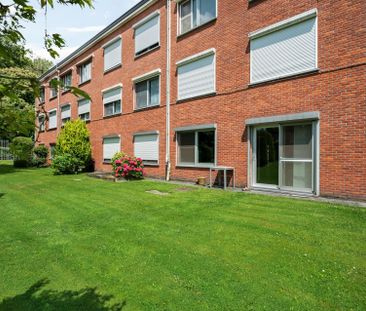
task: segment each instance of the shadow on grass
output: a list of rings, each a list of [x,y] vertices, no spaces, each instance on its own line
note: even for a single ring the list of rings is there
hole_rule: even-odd
[[[42,279],[31,286],[28,290],[21,294],[11,297],[6,298],[0,302],[0,311],[21,311],[25,310],[29,311],[40,310],[67,310],[110,311],[115,311],[122,310],[126,305],[126,300],[120,303],[114,304],[111,301],[115,298],[111,295],[104,295],[98,294],[96,288],[87,288],[76,291],[67,290],[65,291],[47,290],[43,288],[50,283],[48,279]]]
[[[14,173],[18,170],[15,168],[14,168],[12,164],[0,164],[0,175],[3,174]]]

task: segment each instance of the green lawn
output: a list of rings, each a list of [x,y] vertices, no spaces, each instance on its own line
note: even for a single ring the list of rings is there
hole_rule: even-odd
[[[50,169],[30,169],[16,170],[3,163],[0,168],[0,310],[135,310],[366,310],[366,210],[323,203],[241,193],[235,193],[193,188],[189,191],[181,186],[148,181],[121,183],[113,183],[90,178],[84,175],[53,176]],[[154,189],[170,193],[167,197],[144,192]]]

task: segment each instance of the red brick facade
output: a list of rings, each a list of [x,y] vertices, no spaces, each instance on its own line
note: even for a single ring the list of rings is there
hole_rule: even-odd
[[[319,112],[319,195],[326,195],[366,199],[366,3],[362,0],[303,0],[299,1],[285,0],[217,0],[218,8],[216,19],[181,36],[177,36],[177,4],[171,1],[171,105],[170,140],[171,178],[194,180],[201,176],[208,176],[208,168],[176,167],[176,135],[174,128],[202,124],[216,124],[217,142],[216,148],[217,165],[235,166],[238,186],[251,186],[248,182],[248,161],[248,129],[244,120],[259,117],[265,117],[315,111]],[[94,44],[79,56],[58,68],[60,74],[72,68],[72,84],[78,86],[77,63],[92,54],[92,80],[80,87],[91,95],[91,120],[88,126],[90,130],[93,156],[97,170],[111,170],[110,164],[103,164],[102,140],[105,135],[117,134],[121,136],[121,150],[133,154],[133,133],[148,131],[159,131],[159,166],[146,168],[148,175],[164,178],[166,171],[166,108],[167,18],[166,1],[155,1],[152,5],[133,17],[107,36]],[[318,65],[319,71],[250,86],[250,46],[249,33],[312,9],[317,9],[318,35]],[[177,102],[177,61],[212,48],[216,48],[216,95]],[[135,59],[134,52],[134,34],[133,25],[156,10],[160,10],[160,47]],[[161,72],[160,106],[138,111],[134,111],[134,87],[132,79],[159,68]],[[60,127],[60,105],[71,102],[72,119],[77,119],[77,99],[69,92],[51,100],[47,89],[44,107],[46,111],[57,108],[58,128],[40,133],[38,142],[47,145],[55,143]],[[103,119],[102,90],[119,83],[123,84],[122,107],[121,115]],[[103,73],[103,44],[118,35],[122,36],[122,66],[108,73]],[[42,80],[45,86],[58,73],[54,72]]]

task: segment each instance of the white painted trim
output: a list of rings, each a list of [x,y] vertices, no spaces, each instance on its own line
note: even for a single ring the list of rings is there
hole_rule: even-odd
[[[119,35],[115,37],[104,44],[103,43],[102,47],[104,50],[105,48],[119,40],[123,41],[122,40],[122,35]]]
[[[249,33],[248,36],[250,39],[254,39],[260,37],[287,27],[301,22],[316,16],[318,15],[318,12],[316,8],[311,10],[310,10],[292,17],[274,24],[268,26],[255,31]]]
[[[183,59],[177,62],[176,63],[177,66],[181,66],[186,64],[200,59],[213,54],[216,54],[216,50],[215,48],[211,48],[211,49],[206,50],[202,52],[196,54]]]
[[[102,94],[108,91],[118,88],[123,88],[123,84],[121,83],[114,85],[109,87],[102,90],[101,91]]]
[[[142,19],[142,20],[139,21],[132,26],[132,30],[133,28],[134,30],[139,27],[141,26],[153,18],[159,15],[160,15],[160,10],[158,9]]]
[[[135,83],[137,83],[148,79],[158,75],[161,75],[161,69],[159,68],[154,70],[139,76],[132,78],[132,81]]]
[[[109,30],[94,41],[91,42],[72,57],[65,62],[63,64],[62,60],[59,64],[56,65],[54,70],[40,79],[41,82],[45,80],[48,76],[52,75],[55,72],[61,67],[71,62],[76,58],[81,55],[86,51],[92,46],[106,37],[117,29],[122,25],[126,23],[133,18],[145,10],[158,0],[151,0],[130,15],[125,18],[111,28]]]
[[[91,59],[92,62],[92,59],[95,57],[94,53],[92,53],[75,64],[76,67],[78,67],[87,62]]]

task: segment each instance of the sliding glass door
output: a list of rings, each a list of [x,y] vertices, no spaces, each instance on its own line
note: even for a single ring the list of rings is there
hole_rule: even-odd
[[[264,127],[260,127],[254,128],[253,143],[253,186],[305,192],[310,192],[314,191],[314,123],[304,123],[302,124],[281,124]]]

